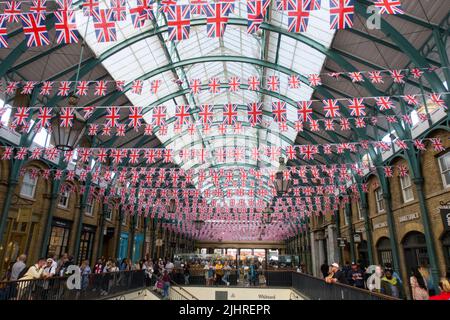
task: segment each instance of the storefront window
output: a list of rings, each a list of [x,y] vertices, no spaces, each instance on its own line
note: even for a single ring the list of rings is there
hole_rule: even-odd
[[[53,223],[49,244],[47,252],[49,257],[55,256],[59,257],[68,252],[69,239],[70,235],[70,229],[71,225],[70,222],[62,220],[54,220]]]
[[[387,264],[392,264],[392,252],[389,238],[385,237],[381,237],[383,238],[380,238],[377,244],[378,259],[378,263],[383,266]]]
[[[83,229],[81,234],[80,247],[79,257],[78,261],[89,260],[87,261],[91,262],[93,247],[94,240],[95,236],[95,227],[91,226],[83,225]]]
[[[33,178],[30,173],[27,172],[23,177],[23,180],[20,192],[20,195],[29,198],[34,198],[38,178]]]

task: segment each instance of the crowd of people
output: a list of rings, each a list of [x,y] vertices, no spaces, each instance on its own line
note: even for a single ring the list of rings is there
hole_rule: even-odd
[[[174,264],[168,259],[164,260],[161,258],[154,262],[152,259],[147,258],[134,263],[130,259],[126,258],[122,260],[99,258],[91,268],[88,260],[82,261],[80,265],[76,265],[74,257],[65,252],[58,260],[56,257],[46,258],[39,258],[34,264],[28,265],[26,254],[21,254],[14,263],[11,263],[5,274],[0,280],[4,283],[11,282],[8,286],[3,285],[3,293],[11,299],[33,299],[32,292],[36,292],[35,288],[28,290],[29,282],[23,280],[46,280],[39,284],[43,290],[39,290],[40,295],[39,299],[45,299],[48,289],[52,287],[52,280],[58,277],[64,277],[79,272],[81,278],[79,291],[82,293],[88,289],[92,291],[98,291],[100,296],[104,296],[109,294],[109,289],[118,282],[123,280],[127,280],[127,276],[120,277],[116,277],[120,271],[126,271],[143,270],[145,275],[145,282],[148,288],[154,285],[153,289],[161,294],[164,298],[168,298],[170,285],[174,271]],[[186,263],[184,266],[184,276],[187,283],[189,276],[189,267]],[[13,282],[21,281],[17,283]]]
[[[400,299],[406,299],[407,295],[404,289],[403,282],[400,276],[393,269],[391,264],[387,264],[383,267],[379,265],[364,268],[360,263],[352,262],[351,264],[347,263],[342,269],[337,262],[330,265],[324,264],[320,268],[326,283],[340,283],[379,293]],[[450,273],[439,282],[440,294],[435,293],[433,282],[428,270],[426,267],[415,267],[411,269],[408,285],[410,290],[412,300],[450,300]]]

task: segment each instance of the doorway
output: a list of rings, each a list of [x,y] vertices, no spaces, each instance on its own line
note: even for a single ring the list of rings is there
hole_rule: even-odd
[[[402,244],[404,252],[405,264],[407,273],[409,274],[412,268],[417,267],[424,266],[429,267],[430,263],[427,250],[425,236],[421,233],[416,231],[412,231],[405,235],[403,239]]]

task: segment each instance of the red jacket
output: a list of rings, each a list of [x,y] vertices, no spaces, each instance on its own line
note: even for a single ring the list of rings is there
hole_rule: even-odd
[[[438,295],[436,295],[429,298],[429,300],[450,300],[450,292],[442,292]]]

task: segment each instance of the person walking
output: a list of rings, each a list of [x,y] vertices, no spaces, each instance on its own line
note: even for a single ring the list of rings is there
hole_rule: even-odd
[[[168,299],[169,298],[170,280],[171,280],[169,274],[167,270],[164,270],[163,277],[162,275],[163,289],[163,295],[164,299]]]
[[[215,267],[215,273],[216,277],[215,282],[216,285],[220,285],[222,281],[223,273],[224,275],[223,266],[220,260],[217,260]]]
[[[429,296],[427,284],[420,271],[418,267],[414,267],[411,271],[410,284],[412,295],[413,300],[428,300]]]
[[[223,275],[222,281],[228,286],[230,285],[229,278],[229,277],[231,273],[232,268],[231,267],[227,261],[226,260],[223,268],[224,272],[224,277]]]
[[[185,263],[183,267],[184,281],[185,279],[185,285],[189,285],[190,269],[190,268],[188,263]]]

